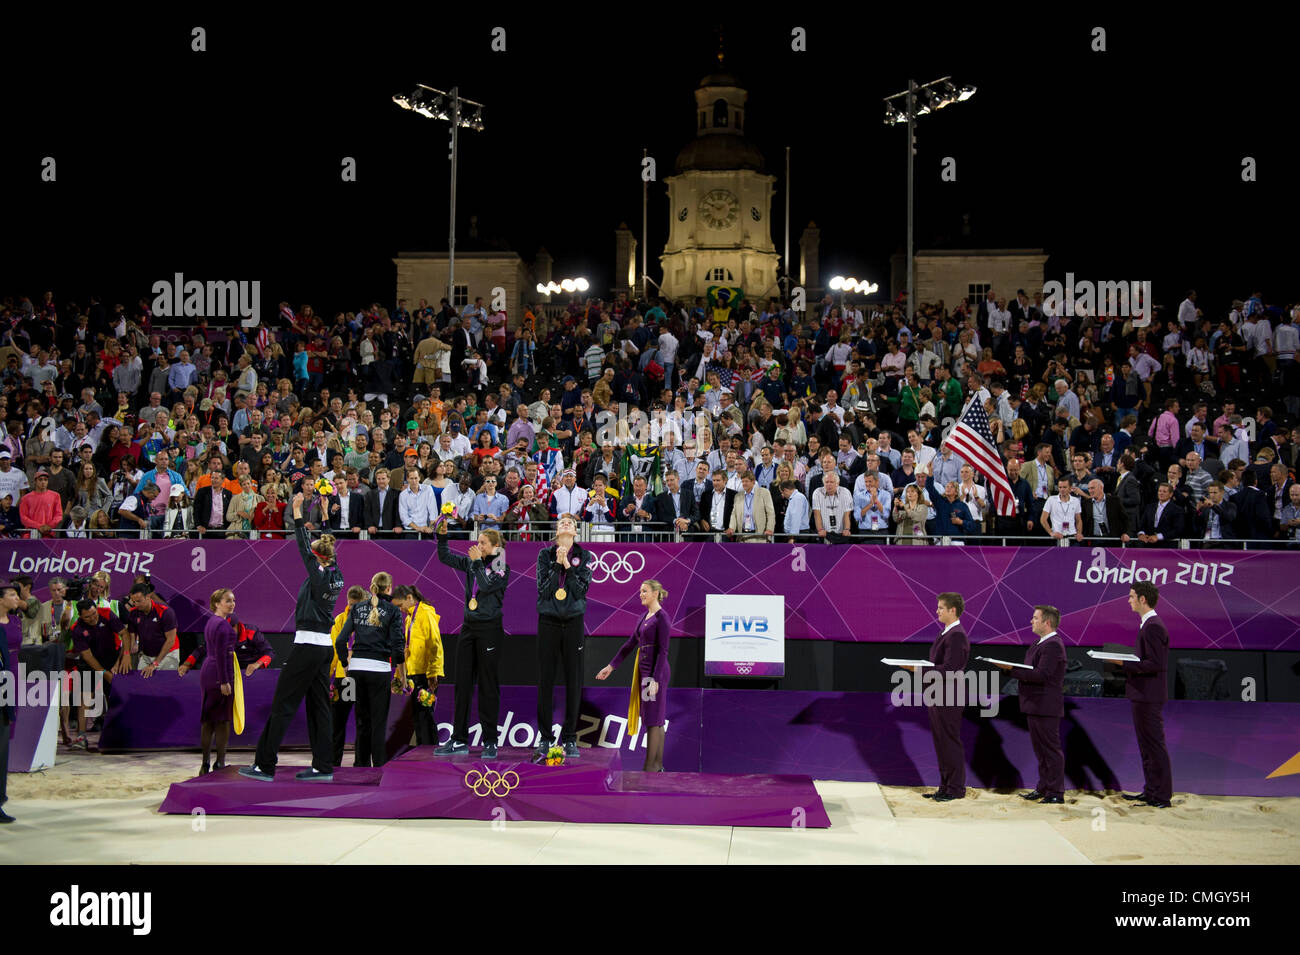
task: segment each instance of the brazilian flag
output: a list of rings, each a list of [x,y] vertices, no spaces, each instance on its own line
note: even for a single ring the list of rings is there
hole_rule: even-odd
[[[647,482],[647,489],[653,494],[662,493],[663,488],[661,472],[660,446],[646,443],[625,446],[620,466],[620,487],[625,495],[631,492],[632,482],[638,477],[644,477]]]
[[[707,287],[707,302],[710,312],[710,321],[715,330],[720,326],[724,327],[735,311],[744,296],[743,290],[738,287],[715,286]]]

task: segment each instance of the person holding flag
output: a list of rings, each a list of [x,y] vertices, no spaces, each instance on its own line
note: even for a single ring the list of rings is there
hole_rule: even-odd
[[[970,403],[942,445],[961,457],[986,478],[996,514],[1000,517],[1015,517],[1017,513],[1016,497],[1012,490],[1006,469],[992,437],[988,411],[979,400]]]

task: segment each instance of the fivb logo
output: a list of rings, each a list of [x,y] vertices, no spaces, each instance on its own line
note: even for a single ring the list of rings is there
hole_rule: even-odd
[[[768,633],[769,628],[768,618],[764,616],[756,616],[724,615],[721,619],[721,632],[723,636],[750,636]]]
[[[51,897],[50,925],[58,927],[96,926],[131,926],[134,935],[149,935],[151,930],[151,892],[82,892],[75,883],[68,892],[56,892]]]
[[[243,328],[251,328],[260,325],[260,281],[200,282],[196,280],[185,281],[182,273],[176,273],[172,281],[162,280],[155,282],[152,288],[155,296],[152,306],[154,316],[164,318],[197,317],[214,318],[240,318]]]
[[[1099,314],[1133,319],[1133,326],[1137,328],[1149,326],[1153,312],[1151,282],[1075,282],[1074,273],[1067,272],[1064,286],[1055,280],[1044,284],[1044,310],[1053,314],[1080,317]]]

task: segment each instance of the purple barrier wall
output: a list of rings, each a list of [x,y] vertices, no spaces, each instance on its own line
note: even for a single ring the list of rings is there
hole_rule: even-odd
[[[922,707],[893,707],[889,694],[670,689],[664,766],[668,771],[732,774],[805,774],[817,778],[909,785],[937,784],[938,772],[926,713]],[[1300,797],[1300,774],[1266,778],[1300,750],[1300,704],[1170,701],[1163,711],[1176,791],[1209,794]],[[1062,725],[1068,788],[1141,790],[1143,776],[1127,700],[1071,698]],[[198,746],[198,688],[164,672],[149,680],[115,681],[105,731],[106,747],[144,749]],[[1014,698],[1003,697],[996,717],[981,718],[969,708],[963,730],[970,786],[985,788],[1033,788],[1037,769],[1025,721]],[[637,768],[644,756],[646,733],[626,734],[627,687],[584,689],[579,744],[621,749],[627,769]],[[535,746],[536,688],[503,687],[499,718],[504,746]],[[248,726],[232,747],[253,747],[269,710],[276,672],[267,670],[245,682]],[[455,691],[440,687],[435,712],[442,740],[450,735]],[[394,702],[390,720],[393,742],[409,740],[409,722],[400,724],[406,701]],[[285,743],[306,744],[305,720],[301,710]],[[478,744],[477,707],[471,706],[470,743]],[[562,715],[563,690],[556,691],[554,714]]]
[[[1126,603],[1132,579],[1150,579],[1162,589],[1159,609],[1178,649],[1300,650],[1300,554],[1277,552],[1172,551],[1038,547],[761,546],[645,543],[591,545],[597,559],[586,623],[591,634],[627,635],[639,617],[638,585],[645,578],[656,577],[668,589],[674,636],[699,636],[703,631],[706,594],[780,594],[786,598],[788,638],[894,642],[933,640],[935,594],[958,589],[966,598],[965,626],[974,643],[1025,642],[1033,604],[1050,603],[1062,610],[1061,631],[1069,643],[1093,646],[1135,640],[1136,622]],[[149,571],[163,599],[176,609],[182,630],[201,630],[209,593],[225,585],[235,588],[240,618],[266,632],[292,632],[294,600],[304,572],[294,542],[109,541],[107,542],[17,541],[0,553],[0,573],[33,575],[40,596],[50,577],[110,570],[115,594],[125,593],[135,570]],[[391,572],[398,582],[415,582],[441,613],[445,632],[460,629],[464,588],[459,577],[438,561],[432,542],[344,542],[339,561],[349,583],[365,584],[379,569]],[[507,551],[513,575],[504,613],[507,633],[536,633],[535,570],[539,543],[509,543]]]

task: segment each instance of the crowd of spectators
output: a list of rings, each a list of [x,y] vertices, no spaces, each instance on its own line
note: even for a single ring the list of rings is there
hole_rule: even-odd
[[[590,537],[858,543],[1085,542],[1151,546],[1300,540],[1300,487],[1293,482],[1300,442],[1300,389],[1295,362],[1300,307],[1276,308],[1259,293],[1206,317],[1190,291],[1173,316],[1158,310],[1145,328],[1126,317],[1050,314],[1039,296],[989,294],[983,302],[919,304],[909,324],[905,306],[825,299],[802,314],[775,300],[716,308],[704,302],[585,300],[527,310],[517,321],[482,304],[370,306],[328,318],[286,304],[258,329],[157,326],[144,298],[134,306],[6,298],[0,309],[0,535],[283,538],[285,504],[305,490],[310,524],[339,536],[428,536],[446,504],[457,534],[495,527],[515,539],[530,539],[562,513],[576,514]],[[975,401],[984,409],[1018,506],[1015,517],[997,514],[986,477],[941,442]]]

